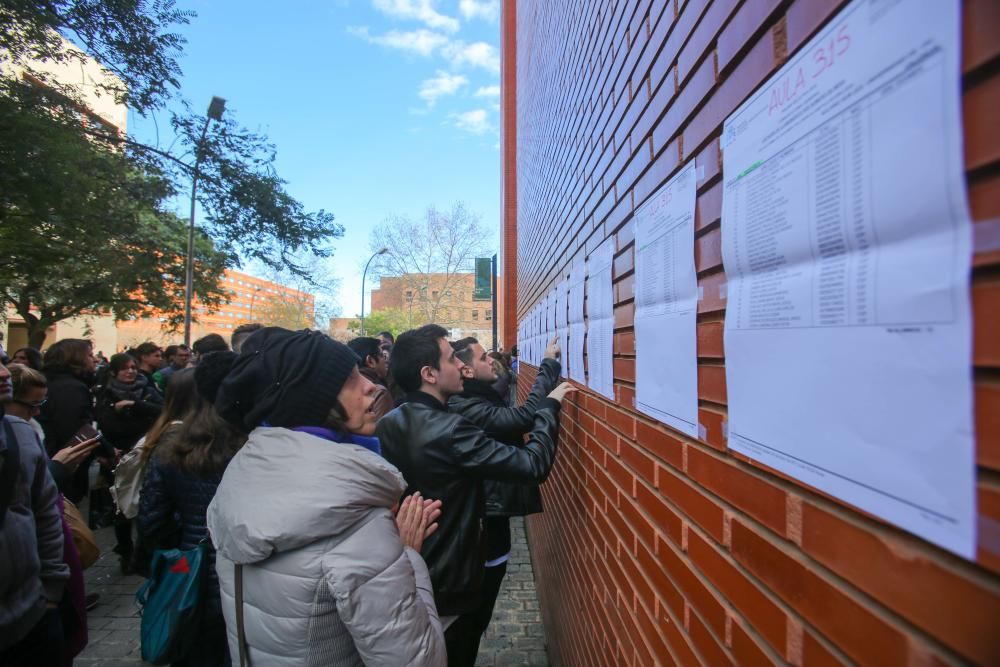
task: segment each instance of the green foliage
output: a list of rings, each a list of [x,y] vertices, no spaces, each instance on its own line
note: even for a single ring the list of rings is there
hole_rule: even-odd
[[[309,281],[311,263],[301,259],[329,257],[330,243],[344,232],[328,212],[307,212],[285,189],[286,183],[274,171],[275,149],[264,136],[241,127],[229,111],[221,122],[208,120],[178,98],[179,56],[185,40],[171,30],[189,21],[194,13],[178,10],[173,0],[5,0],[0,7],[0,50],[8,62],[24,68],[27,78],[8,66],[0,74],[0,237],[6,258],[0,260],[0,297],[18,309],[33,331],[84,311],[113,312],[120,318],[138,316],[153,309],[165,311],[172,323],[183,301],[183,257],[186,251],[185,222],[163,212],[163,201],[188,188],[197,162],[200,173],[198,197],[200,209],[195,293],[209,307],[218,302],[218,279],[225,265],[236,266],[242,257]],[[87,116],[84,90],[54,78],[41,63],[82,63],[89,55],[113,74],[89,88],[89,94],[108,95],[143,115],[167,110],[176,137],[174,153],[138,143]]]
[[[408,310],[398,309],[384,309],[372,313],[364,318],[365,335],[372,336],[383,331],[389,331],[394,337],[403,332],[426,324],[420,313],[412,313]],[[360,319],[348,323],[348,330],[360,335]]]
[[[0,170],[0,290],[0,299],[12,306],[27,323],[33,343],[40,344],[47,326],[82,313],[112,313],[120,320],[162,311],[170,324],[182,319],[187,222],[159,209],[162,198],[170,191],[170,183],[154,171],[144,171],[125,153],[108,149],[82,136],[74,115],[46,113],[42,108],[47,102],[35,87],[6,82],[0,97],[0,163],[12,166]],[[195,291],[201,301],[209,306],[218,304],[222,294],[217,285],[227,262],[234,258],[216,250],[210,238],[201,233],[196,244]]]

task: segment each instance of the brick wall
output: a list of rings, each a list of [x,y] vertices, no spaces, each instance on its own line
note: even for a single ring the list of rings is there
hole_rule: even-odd
[[[977,253],[973,278],[980,551],[975,562],[967,562],[728,451],[723,426],[727,415],[720,236],[722,183],[719,138],[724,119],[844,3],[837,0],[506,0],[504,18],[505,68],[516,67],[516,128],[505,135],[505,155],[516,146],[516,190],[506,198],[505,220],[516,229],[516,291],[504,306],[520,318],[553,286],[558,272],[611,236],[615,238],[615,402],[582,391],[565,410],[557,469],[543,488],[547,511],[528,522],[551,656],[563,665],[842,663],[890,665],[953,663],[1000,664],[1000,281],[1000,251]],[[633,210],[650,194],[692,158],[699,166],[695,250],[699,285],[705,288],[698,315],[699,421],[708,428],[703,441],[684,437],[634,412]],[[994,0],[963,1],[963,107],[970,206],[981,233],[1000,213],[1000,4]],[[523,396],[534,379],[534,369],[524,365],[519,387]]]

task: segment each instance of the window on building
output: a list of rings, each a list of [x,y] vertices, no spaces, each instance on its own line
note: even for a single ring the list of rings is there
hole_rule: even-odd
[[[439,292],[437,291],[432,291],[432,299],[437,300],[439,296]]]
[[[488,309],[486,310],[485,311],[485,320],[489,321],[492,320],[492,310]]]
[[[411,290],[407,290],[405,293],[405,298],[408,300],[412,300],[413,296],[413,294]]]
[[[479,313],[478,309],[472,309],[472,320],[478,320],[479,318]]]

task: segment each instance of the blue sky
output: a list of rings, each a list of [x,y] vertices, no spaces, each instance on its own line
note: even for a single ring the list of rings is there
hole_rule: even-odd
[[[480,216],[496,248],[500,214],[499,94],[499,0],[293,0],[283,3],[260,0],[179,1],[178,5],[199,14],[179,31],[188,39],[182,58],[181,95],[201,109],[214,94],[227,99],[227,110],[244,126],[265,133],[277,147],[277,171],[288,183],[287,190],[310,210],[329,210],[345,228],[344,238],[337,240],[330,270],[341,279],[339,289],[330,294],[346,316],[356,315],[361,301],[361,270],[368,257],[370,229],[391,215],[419,216],[430,206],[448,209],[459,200]],[[130,133],[144,141],[156,141],[154,121],[131,114]],[[158,118],[161,146],[170,143],[165,115]],[[187,201],[178,202],[178,214],[187,217]]]

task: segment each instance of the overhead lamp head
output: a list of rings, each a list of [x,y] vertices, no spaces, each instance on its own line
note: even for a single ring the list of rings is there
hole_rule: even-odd
[[[380,255],[385,254],[389,251],[387,247],[383,247],[378,250],[376,254]]]
[[[209,118],[217,121],[221,121],[223,111],[225,110],[225,106],[226,100],[220,97],[214,96],[213,97],[209,105],[207,114]]]

